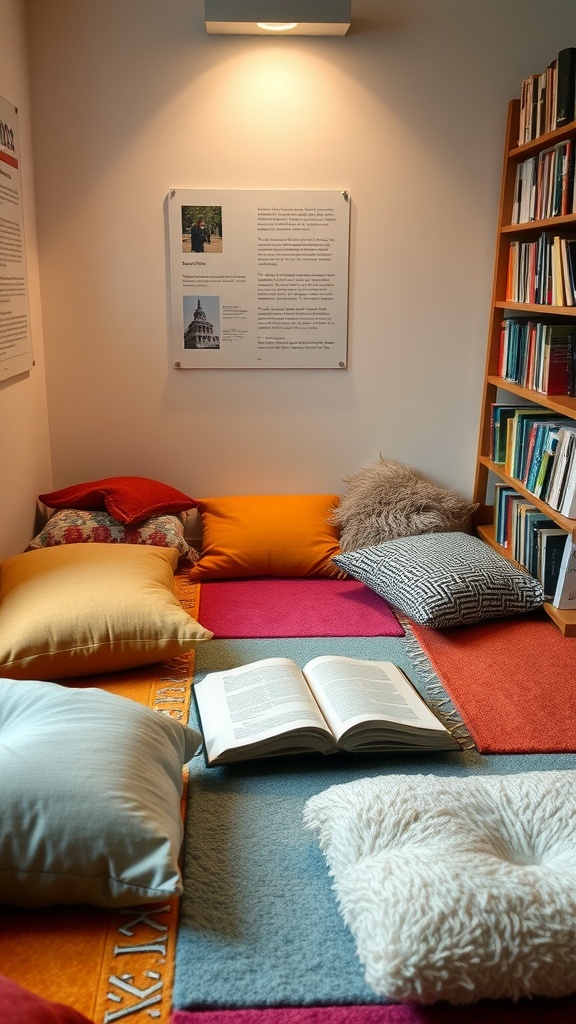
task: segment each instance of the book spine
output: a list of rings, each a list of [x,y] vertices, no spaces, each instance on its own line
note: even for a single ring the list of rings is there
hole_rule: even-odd
[[[567,340],[549,340],[548,347],[548,357],[546,363],[546,373],[542,381],[541,391],[546,394],[553,395],[564,395],[568,394],[569,372],[569,353],[570,347]]]
[[[566,535],[561,533],[555,536],[546,538],[543,555],[542,578],[543,588],[547,599],[552,600],[555,596],[560,575],[561,570],[562,558]]]
[[[576,445],[576,441],[573,438],[572,449],[569,456],[569,461],[566,473],[563,490],[560,496],[559,510],[564,517],[572,519],[576,517],[576,454],[575,449]]]
[[[571,609],[576,608],[576,545],[569,534],[566,541],[557,582],[555,594],[553,600],[554,606],[560,609]]]
[[[559,51],[557,59],[557,87],[555,127],[561,127],[571,122],[575,116],[576,61],[576,48],[568,47]]]

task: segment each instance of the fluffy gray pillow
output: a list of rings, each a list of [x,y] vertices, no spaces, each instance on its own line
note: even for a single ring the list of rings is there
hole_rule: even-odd
[[[421,477],[415,469],[409,466],[380,456],[379,460],[350,477],[344,478],[349,488],[331,514],[330,522],[340,529],[340,546],[343,551],[351,551],[400,537],[436,532],[468,531],[470,518],[477,506],[463,500],[456,491],[442,488]]]

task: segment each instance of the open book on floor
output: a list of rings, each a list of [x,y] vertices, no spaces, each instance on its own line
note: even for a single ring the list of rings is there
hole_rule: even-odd
[[[316,752],[327,754],[338,751],[358,753],[461,750],[460,745],[427,706],[402,670],[390,662],[369,661],[339,656],[321,656],[309,661],[302,669],[288,658],[270,658],[228,670],[210,673],[194,684],[193,690],[204,738],[204,751],[208,765],[229,764],[255,758]]]

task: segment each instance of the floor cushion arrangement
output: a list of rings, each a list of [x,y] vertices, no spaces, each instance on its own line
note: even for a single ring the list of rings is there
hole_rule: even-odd
[[[199,757],[191,768],[194,796],[183,832],[183,770],[199,746],[200,736],[163,708],[161,688],[155,712],[92,686],[89,679],[146,665],[220,654],[226,664],[248,637],[300,645],[303,637],[342,637],[345,645],[390,637],[404,657],[417,639],[409,622],[399,624],[386,601],[415,623],[442,629],[533,611],[544,601],[541,585],[465,531],[472,507],[456,494],[428,484],[407,467],[383,460],[350,480],[350,495],[257,495],[196,499],[147,477],[106,478],[39,496],[56,512],[24,554],[3,562],[0,589],[0,676],[0,717],[4,810],[0,832],[0,901],[26,907],[87,903],[128,913],[157,929],[151,914],[183,893],[182,867],[205,855],[211,903],[226,898],[234,880],[234,897],[222,931],[206,927],[221,959],[224,942],[235,939],[259,972],[269,950],[253,958],[252,920],[240,911],[241,873],[250,864],[240,844],[262,841],[258,828],[242,831],[232,813],[247,813],[246,786],[266,827],[271,824],[270,797],[286,799],[294,785],[292,826],[280,815],[277,849],[283,883],[288,881],[282,843],[294,843],[295,826],[307,855],[314,851],[318,877],[305,885],[324,887],[328,913],[359,983],[356,1003],[426,1007],[561,996],[576,990],[575,938],[576,874],[573,832],[576,770],[526,771],[506,765],[488,778],[462,767],[460,750],[440,762],[395,763],[363,762],[348,783],[343,769],[336,784],[314,764],[306,784],[303,767],[286,766],[286,778],[247,767],[227,777],[214,768],[205,784]],[[193,590],[222,587],[231,594],[226,618],[215,644],[212,628],[197,621],[199,603],[182,601],[173,577],[186,558],[186,584]],[[325,587],[342,585],[341,619],[303,633],[296,603],[305,583],[326,616]],[[226,808],[225,828],[212,856],[203,828],[204,855],[195,831],[202,812],[215,824],[214,799]],[[219,971],[200,1007],[231,1006],[232,956]],[[125,999],[118,1017],[132,1011],[129,1001],[143,986],[114,973],[104,1000]],[[179,924],[197,937],[200,893],[184,893]],[[202,548],[198,559],[184,538],[184,518],[195,507],[202,523]],[[87,1019],[57,1004],[45,1008],[45,1024],[86,1024]],[[253,621],[259,588],[271,623],[266,631]],[[236,609],[240,592],[253,625],[238,633]],[[308,832],[317,836],[333,879],[337,901],[332,899],[322,856]],[[165,1024],[170,993],[167,989],[153,1014]],[[363,603],[379,620],[366,632]],[[276,606],[264,596],[263,583],[278,590]],[[362,603],[362,614],[354,620],[345,601]],[[215,891],[214,868],[221,857],[223,878]],[[319,942],[325,962],[331,960],[329,942]],[[363,495],[379,501],[367,515]],[[193,1001],[197,1000],[201,979],[192,977]],[[155,1001],[165,978],[154,974]],[[284,942],[285,972],[290,971],[290,951]],[[312,972],[312,994],[318,995],[317,973]],[[257,989],[248,981],[248,1006]],[[318,899],[312,916],[322,917]]]

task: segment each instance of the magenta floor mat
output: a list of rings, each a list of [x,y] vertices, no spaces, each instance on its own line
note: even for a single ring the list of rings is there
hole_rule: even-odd
[[[199,620],[205,628],[212,630],[217,639],[296,637],[337,637],[404,636],[404,630],[393,612],[383,599],[363,584],[355,580],[271,578],[205,582],[201,583],[200,593]]]

